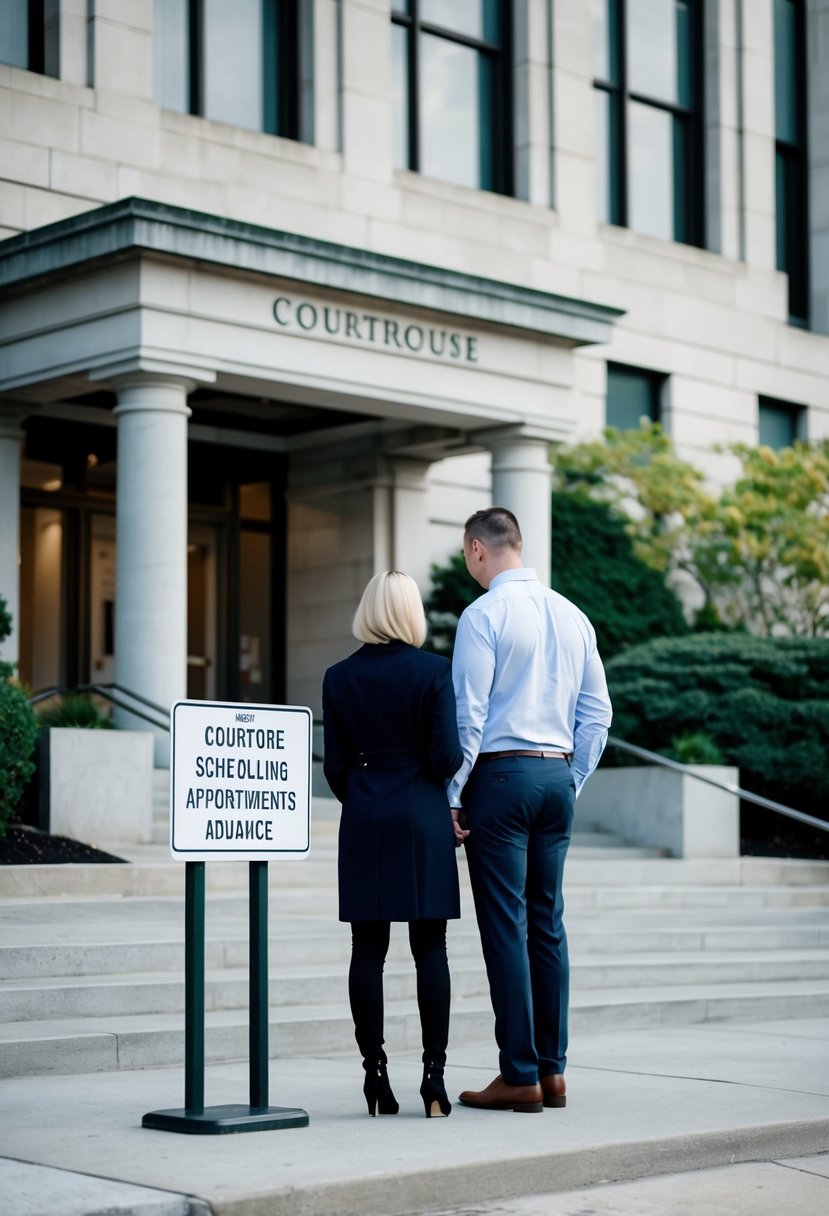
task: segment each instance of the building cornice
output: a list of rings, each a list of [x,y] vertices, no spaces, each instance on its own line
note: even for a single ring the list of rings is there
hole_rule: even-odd
[[[0,241],[0,288],[7,289],[49,280],[110,259],[149,254],[286,280],[310,288],[324,289],[386,303],[541,336],[572,346],[607,342],[622,310],[500,281],[206,214],[154,201],[133,197]]]

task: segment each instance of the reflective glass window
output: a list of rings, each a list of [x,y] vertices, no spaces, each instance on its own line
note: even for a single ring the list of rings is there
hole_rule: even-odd
[[[165,108],[196,114],[244,128],[295,137],[298,130],[298,77],[299,47],[297,27],[297,0],[154,0],[154,88],[156,101]]]
[[[758,415],[759,443],[778,451],[786,447],[791,447],[800,436],[805,413],[803,407],[789,403],[761,397],[759,402]]]
[[[25,69],[29,67],[29,31],[28,0],[5,0],[0,6],[0,62],[13,66]]]
[[[500,5],[497,0],[420,0],[420,17],[423,22],[457,32],[482,41],[499,41],[498,25]]]
[[[394,122],[393,127],[393,153],[395,166],[402,168],[409,168],[409,99],[408,32],[404,26],[392,24],[392,62],[391,66]]]
[[[510,185],[511,120],[507,106],[509,69],[504,31],[509,6],[499,0],[421,0],[416,4],[392,6],[392,55],[395,164],[468,187],[508,192]]]
[[[787,272],[788,278],[790,319],[800,324],[807,322],[809,311],[808,162],[805,115],[806,107],[805,87],[806,75],[805,16],[803,0],[774,0],[775,157],[776,195],[776,263],[778,269]]]
[[[596,90],[596,148],[599,219],[626,225],[646,235],[697,244],[702,242],[703,215],[701,114],[699,108],[702,35],[702,0],[596,0],[594,11],[594,86]]]
[[[156,102],[165,108],[180,112],[189,112],[190,101],[189,42],[190,37],[188,0],[155,0],[153,34],[154,78],[154,93]]]
[[[647,370],[609,363],[607,369],[606,425],[622,430],[638,429],[643,418],[656,422],[660,420],[662,387],[665,381],[665,376]]]

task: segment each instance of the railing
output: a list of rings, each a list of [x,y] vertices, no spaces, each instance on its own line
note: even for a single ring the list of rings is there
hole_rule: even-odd
[[[65,687],[52,687],[39,690],[28,698],[29,705],[34,705],[54,697],[90,693],[97,695],[114,705],[147,722],[155,728],[170,732],[169,712],[161,706],[136,692],[116,683],[103,684],[91,683]],[[146,710],[151,710],[156,717],[150,716]],[[123,698],[130,698],[129,702]]]
[[[694,779],[734,795],[745,801],[825,831],[829,831],[829,822],[743,789],[733,783],[719,781],[714,778],[702,775],[693,768],[646,749],[609,736],[607,742],[609,746],[640,758],[650,763],[682,773]]]
[[[692,767],[670,759],[660,754],[616,738],[609,735],[607,745],[658,766],[685,774],[693,779],[736,796],[742,800],[829,833],[829,822],[744,789],[730,782],[725,782],[701,774]],[[143,696],[116,683],[101,684],[85,684],[64,688],[56,687],[40,690],[28,698],[29,704],[34,705],[55,696],[70,695],[81,693],[93,693],[164,731],[170,732],[169,714],[163,707]],[[157,720],[142,710],[122,699],[128,697],[156,714],[161,720]],[[314,753],[313,759],[320,762],[323,758]]]

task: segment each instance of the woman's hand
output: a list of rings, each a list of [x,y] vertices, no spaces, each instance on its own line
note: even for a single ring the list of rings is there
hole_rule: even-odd
[[[455,835],[456,846],[462,845],[470,834],[468,829],[462,827],[459,818],[462,812],[460,808],[450,807]]]

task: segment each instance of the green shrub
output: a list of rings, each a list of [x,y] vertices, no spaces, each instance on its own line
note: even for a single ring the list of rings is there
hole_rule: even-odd
[[[462,551],[453,555],[445,566],[433,565],[431,570],[433,586],[426,603],[431,629],[426,648],[442,654],[451,655],[453,649],[458,620],[464,609],[483,593],[483,589],[472,579],[467,570]]]
[[[704,730],[686,733],[672,739],[670,748],[666,753],[670,758],[687,765],[719,765],[723,763],[722,752],[713,739]]]
[[[678,597],[665,584],[665,577],[636,557],[624,520],[607,505],[589,500],[577,493],[559,492],[552,494],[552,587],[581,607],[595,627],[600,654],[605,660],[629,646],[656,636],[677,636],[689,632]],[[433,589],[427,603],[432,628],[431,649],[451,655],[459,615],[483,592],[467,572],[462,552],[456,553],[445,567],[432,567]]]
[[[628,650],[607,663],[607,676],[614,709],[613,735],[652,750],[673,754],[673,742],[701,732],[716,745],[723,763],[740,767],[742,788],[826,819],[829,794],[829,641],[823,639],[769,639],[736,634],[713,633],[677,639],[659,639]],[[624,763],[618,753],[609,748],[608,763]]]
[[[637,557],[624,520],[607,505],[587,499],[576,493],[557,492],[552,495],[552,587],[584,610],[596,630],[599,652],[606,661],[626,648],[654,637],[679,636],[689,632],[678,598],[666,584],[665,576]]]
[[[51,702],[47,708],[37,711],[38,724],[43,727],[67,727],[95,729],[113,729],[113,723],[103,716],[95,705],[85,694],[73,694],[61,697],[57,702]]]
[[[14,669],[12,664],[0,662],[0,839],[5,835],[6,826],[18,806],[25,788],[34,773],[34,764],[32,760],[37,732],[37,722],[22,689],[12,680]],[[0,642],[10,635],[11,619],[4,600],[0,596]]]

